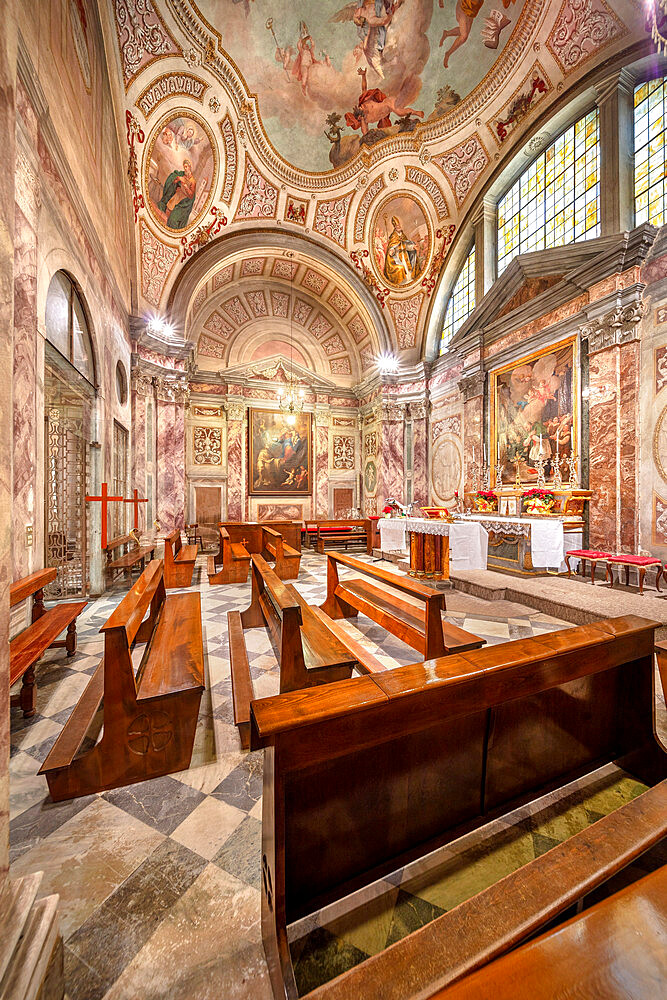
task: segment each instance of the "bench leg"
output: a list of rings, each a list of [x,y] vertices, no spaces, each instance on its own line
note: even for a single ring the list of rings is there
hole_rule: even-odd
[[[65,643],[68,658],[75,655],[77,643],[76,624],[76,619],[70,623],[67,629],[67,633]]]
[[[630,569],[629,565],[625,565],[625,583],[626,587],[629,587],[629,569]]]
[[[571,568],[569,560],[569,554],[567,554],[565,558],[565,563],[566,561],[568,579],[571,578]]]
[[[30,667],[23,676],[22,686],[18,698],[18,703],[23,712],[24,717],[27,718],[34,716],[36,709],[36,692],[34,667]]]
[[[656,588],[659,593],[660,591],[660,582],[662,578],[663,574],[663,569],[662,565],[659,565],[657,570],[656,581]]]
[[[645,567],[638,567],[639,585],[639,592],[640,596],[643,596],[643,588],[646,571]]]
[[[613,570],[611,564],[607,562],[607,579],[611,588],[613,588],[614,584],[613,575]]]

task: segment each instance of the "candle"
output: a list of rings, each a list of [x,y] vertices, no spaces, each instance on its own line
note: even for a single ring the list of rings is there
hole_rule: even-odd
[[[539,450],[538,457],[541,458],[542,456],[542,435],[540,432],[539,439]]]
[[[497,459],[498,465],[500,462],[500,444],[498,440],[497,445]]]
[[[557,429],[556,444],[556,451],[558,455],[559,447],[559,428]]]
[[[475,462],[475,447],[473,443],[472,451],[472,455],[473,465]]]

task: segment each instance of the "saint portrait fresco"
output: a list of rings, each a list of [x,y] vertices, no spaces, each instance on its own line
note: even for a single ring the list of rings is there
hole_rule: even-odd
[[[553,478],[557,454],[561,462],[577,453],[578,366],[575,362],[576,340],[570,339],[491,373],[491,384],[493,404],[492,454],[491,465],[498,461],[503,465],[503,482],[514,482],[517,461],[522,482],[536,481],[537,476],[536,460],[543,458],[547,480]]]
[[[371,232],[373,260],[383,283],[398,288],[410,285],[421,277],[427,265],[431,248],[431,238],[430,227],[424,210],[417,200],[407,194],[392,197],[381,204],[375,214]]]
[[[215,185],[217,165],[213,139],[206,125],[189,114],[180,113],[165,120],[154,131],[147,153],[145,183],[147,196],[146,201],[156,221],[165,228],[178,232],[184,231],[195,225],[207,211]]]
[[[256,0],[198,0],[197,7],[212,29],[221,35],[222,46],[240,69],[249,88],[257,96],[259,114],[270,143],[285,160],[299,168],[318,172],[340,167],[362,151],[388,138],[412,132],[424,121],[433,122],[449,112],[481,83],[508,43],[522,15],[526,0],[316,0],[274,0],[263,4]]]
[[[248,483],[249,493],[253,495],[305,495],[312,492],[312,478],[311,413],[297,414],[291,424],[282,412],[253,409],[249,412],[249,464]]]

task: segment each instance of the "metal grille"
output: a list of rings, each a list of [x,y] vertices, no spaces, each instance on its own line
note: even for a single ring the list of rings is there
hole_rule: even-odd
[[[128,450],[129,434],[121,425],[114,421],[113,460],[113,496],[128,497]],[[120,502],[115,502],[109,505],[109,540],[127,533],[127,525],[128,505]]]
[[[57,569],[57,579],[46,588],[46,595],[52,599],[84,595],[87,578],[86,555],[86,512],[84,498],[86,491],[86,455],[83,431],[83,410],[75,407],[51,405],[47,410],[46,423],[46,565]]]

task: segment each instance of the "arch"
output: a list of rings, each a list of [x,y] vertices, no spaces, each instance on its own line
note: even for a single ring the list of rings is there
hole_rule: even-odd
[[[63,248],[53,248],[42,259],[38,275],[37,288],[37,316],[38,328],[46,341],[46,306],[49,289],[54,276],[60,271],[64,272],[72,282],[80,298],[87,322],[87,329],[95,377],[91,383],[98,392],[101,387],[101,375],[102,371],[101,360],[102,353],[98,343],[97,329],[102,327],[102,319],[91,295],[86,277],[77,277],[81,272],[77,259]]]
[[[45,332],[47,341],[61,353],[78,372],[92,385],[96,385],[96,369],[90,327],[90,320],[84,297],[76,281],[68,271],[59,268],[52,276],[47,290],[45,312]]]

